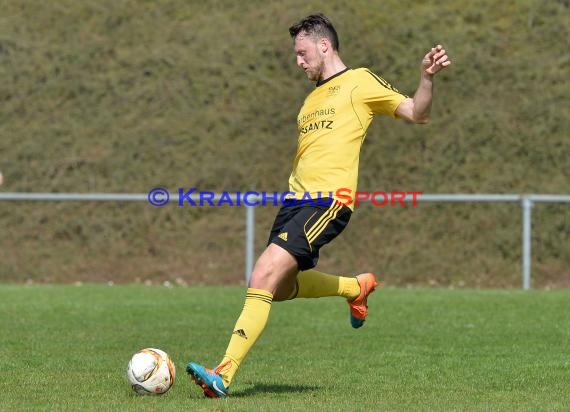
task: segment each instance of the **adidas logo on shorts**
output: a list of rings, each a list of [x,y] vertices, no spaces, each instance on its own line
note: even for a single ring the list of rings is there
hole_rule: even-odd
[[[285,241],[287,241],[288,234],[287,232],[283,232],[278,235],[278,237]]]

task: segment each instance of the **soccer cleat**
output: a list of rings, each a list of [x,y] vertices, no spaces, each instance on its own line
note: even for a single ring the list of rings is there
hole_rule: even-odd
[[[350,323],[353,328],[360,328],[364,323],[367,316],[368,309],[367,302],[367,298],[375,289],[379,285],[373,273],[365,273],[357,276],[356,278],[360,287],[360,293],[358,297],[348,303],[350,310]]]
[[[206,397],[213,398],[218,398],[228,396],[228,391],[224,386],[221,374],[219,373],[222,368],[226,366],[226,364],[220,365],[213,371],[193,362],[191,362],[186,366],[186,370],[193,380],[195,384],[201,387]]]

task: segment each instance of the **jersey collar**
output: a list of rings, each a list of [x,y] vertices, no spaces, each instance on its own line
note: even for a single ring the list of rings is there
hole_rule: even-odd
[[[316,87],[318,87],[326,83],[344,73],[348,71],[349,69],[348,67],[343,70],[333,75],[326,79],[317,81],[316,83]]]

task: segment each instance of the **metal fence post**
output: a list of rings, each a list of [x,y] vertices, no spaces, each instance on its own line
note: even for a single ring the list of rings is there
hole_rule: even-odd
[[[523,220],[522,243],[523,250],[522,257],[522,268],[523,286],[523,290],[527,290],[530,289],[531,277],[531,262],[532,222],[532,213],[533,201],[527,197],[523,197],[521,205],[523,210]]]
[[[245,281],[247,286],[249,284],[250,276],[253,269],[254,253],[254,237],[255,215],[255,206],[246,206],[246,239],[245,274]]]

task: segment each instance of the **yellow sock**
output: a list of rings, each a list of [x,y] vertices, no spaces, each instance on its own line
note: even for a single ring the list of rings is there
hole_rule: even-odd
[[[333,275],[324,273],[311,269],[310,270],[298,272],[297,281],[298,289],[295,297],[300,298],[315,298],[331,296],[340,296],[349,299],[355,299],[360,293],[360,287],[355,277],[346,277]]]
[[[222,367],[220,371],[225,387],[228,388],[232,380],[240,365],[264,329],[268,319],[273,297],[271,293],[260,289],[248,288],[243,309],[235,325],[234,330],[222,361],[220,364]]]

